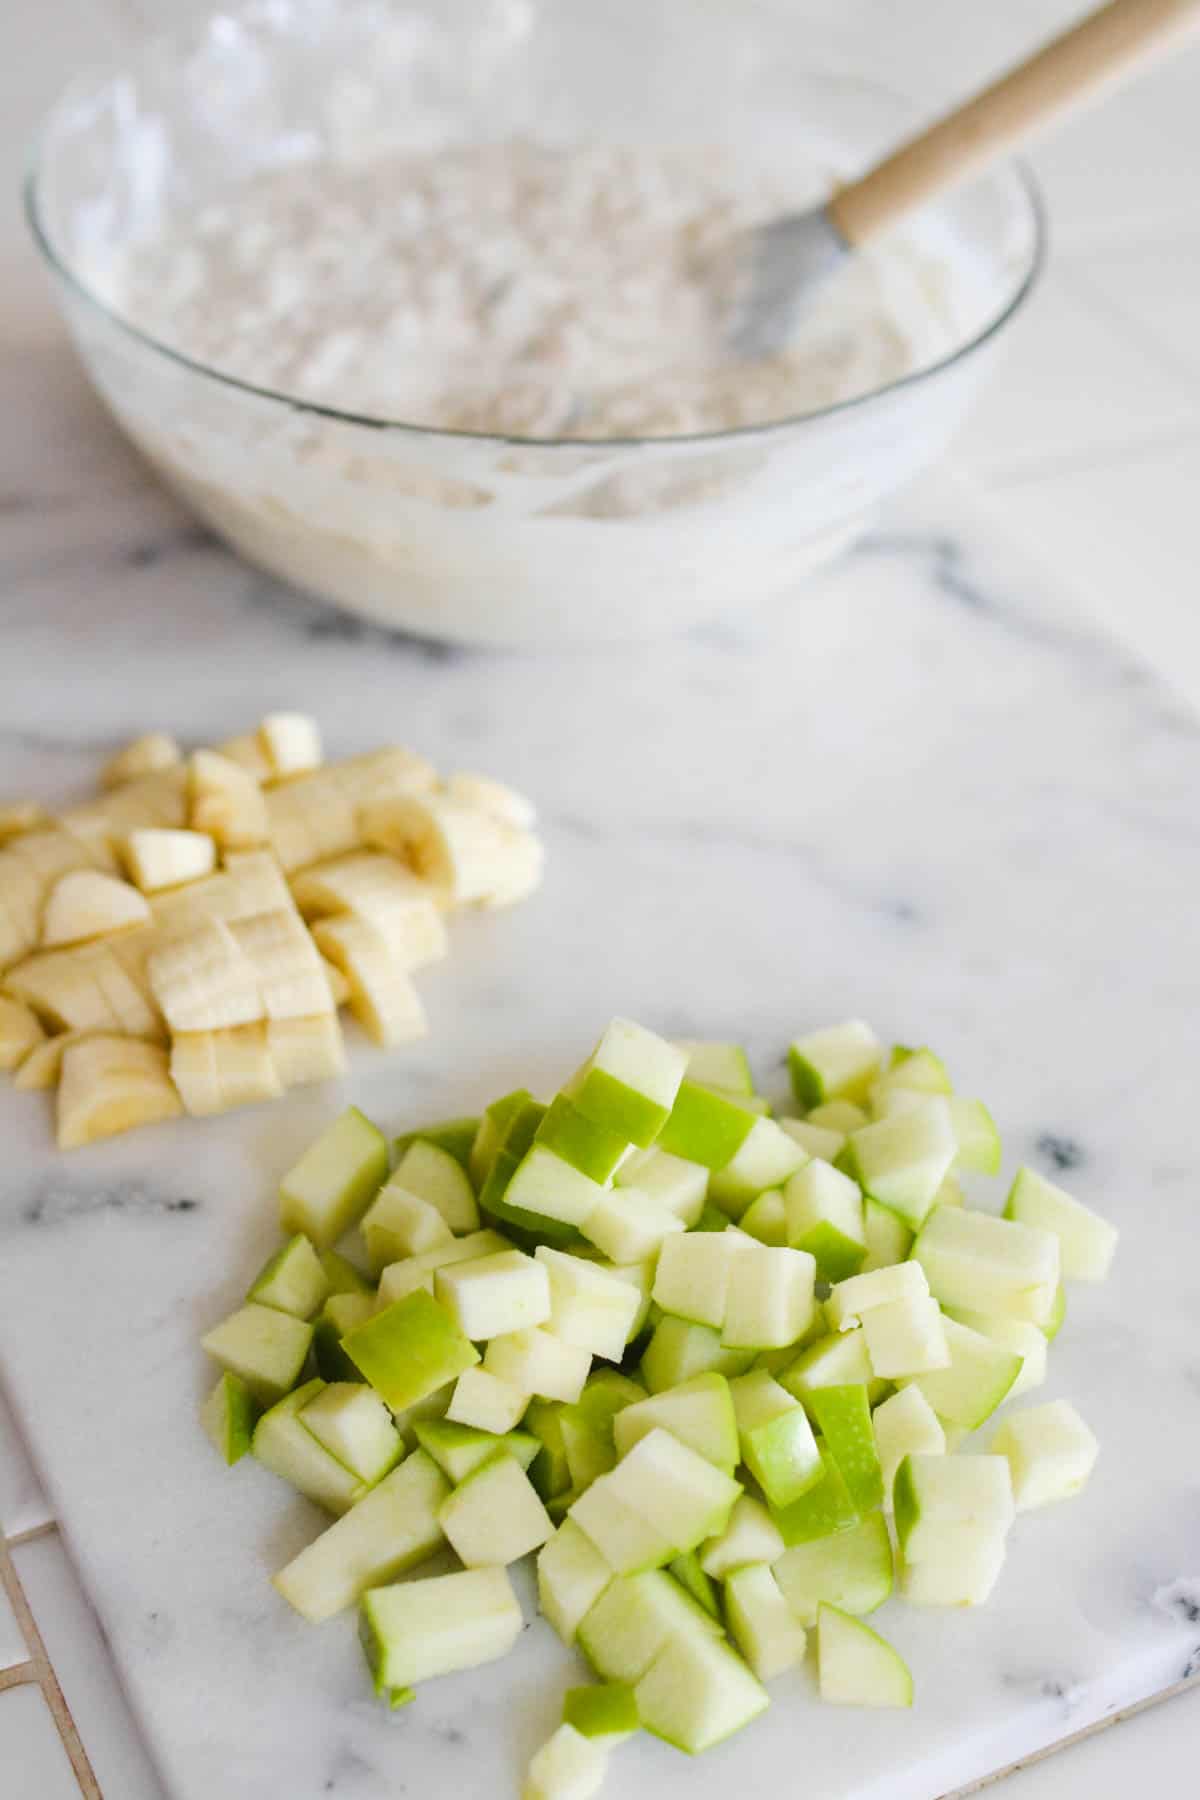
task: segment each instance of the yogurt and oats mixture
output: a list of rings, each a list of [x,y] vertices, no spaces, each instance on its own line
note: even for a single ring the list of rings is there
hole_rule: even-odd
[[[262,172],[196,213],[180,213],[155,237],[121,253],[103,283],[116,309],[157,340],[212,368],[265,388],[356,414],[471,432],[587,440],[676,436],[760,424],[815,410],[869,391],[943,355],[963,335],[957,289],[940,258],[908,238],[853,258],[817,300],[788,354],[747,364],[727,356],[705,260],[729,235],[751,223],[811,202],[822,189],[793,175],[790,189],[734,169],[723,152],[657,150],[649,146],[555,148],[520,140],[340,162],[325,158]]]

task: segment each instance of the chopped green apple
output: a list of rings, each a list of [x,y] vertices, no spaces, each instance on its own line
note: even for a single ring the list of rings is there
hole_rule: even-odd
[[[554,1334],[562,1340],[613,1362],[620,1361],[634,1332],[644,1298],[637,1287],[608,1268],[546,1246],[539,1246],[535,1254],[548,1279],[550,1303],[549,1324]]]
[[[503,1656],[513,1647],[524,1625],[520,1607],[505,1568],[471,1570],[372,1589],[363,1599],[361,1636],[368,1663],[377,1681],[390,1688],[407,1686],[443,1674],[473,1668]]]
[[[827,1449],[821,1448],[822,1472],[820,1480],[786,1508],[772,1510],[772,1517],[786,1547],[822,1539],[851,1529],[859,1523],[860,1515],[851,1498],[844,1477]]]
[[[202,1348],[227,1371],[241,1379],[258,1402],[268,1406],[283,1397],[298,1380],[312,1343],[313,1327],[285,1312],[253,1303],[242,1308],[210,1330],[201,1340]]]
[[[585,1236],[615,1263],[630,1264],[653,1257],[668,1238],[684,1232],[684,1222],[667,1207],[635,1187],[619,1187],[602,1191],[582,1228]]]
[[[601,1680],[636,1684],[666,1644],[684,1636],[721,1637],[722,1629],[669,1575],[657,1570],[613,1578],[577,1627],[577,1643]]]
[[[253,1431],[259,1409],[249,1388],[239,1377],[226,1371],[221,1376],[201,1409],[201,1421],[207,1434],[225,1463],[231,1467],[250,1450]]]
[[[982,1424],[1009,1394],[1021,1373],[1022,1356],[952,1318],[943,1317],[942,1326],[950,1358],[949,1366],[914,1376],[913,1380],[939,1417],[972,1431]]]
[[[930,1296],[913,1296],[866,1309],[863,1314],[862,1328],[873,1374],[878,1378],[892,1380],[950,1367],[951,1358],[943,1317],[937,1302]]]
[[[309,1319],[319,1310],[330,1291],[329,1281],[320,1259],[309,1240],[302,1234],[296,1234],[266,1262],[245,1296],[248,1302],[271,1307],[305,1320]]]
[[[655,1428],[641,1438],[604,1479],[618,1499],[657,1528],[670,1542],[673,1554],[687,1551],[723,1529],[742,1489],[734,1479],[663,1428]],[[587,1519],[578,1517],[578,1505],[574,1511],[578,1521],[588,1531]]]
[[[906,1260],[912,1248],[914,1233],[897,1214],[873,1199],[865,1198],[863,1204],[864,1237],[868,1251],[859,1272],[866,1273]]]
[[[451,1489],[430,1457],[418,1449],[274,1576],[273,1584],[285,1600],[310,1623],[321,1623],[356,1603],[369,1589],[394,1580],[432,1555],[446,1542],[438,1520],[438,1510]]]
[[[359,1220],[388,1175],[388,1144],[382,1133],[356,1108],[348,1108],[310,1147],[288,1173],[280,1186],[280,1221],[287,1233],[303,1233],[319,1248],[330,1248]]]
[[[534,1216],[537,1221],[549,1220],[553,1224],[583,1229],[600,1202],[610,1191],[574,1167],[561,1156],[541,1143],[535,1143],[521,1161],[504,1191],[503,1206]],[[485,1192],[482,1202],[486,1210],[497,1211]]]
[[[467,1338],[479,1344],[497,1336],[544,1324],[551,1316],[550,1282],[545,1265],[515,1249],[439,1268],[435,1277],[435,1294]]]
[[[723,1612],[720,1594],[717,1585],[703,1569],[698,1550],[691,1550],[674,1559],[668,1566],[668,1571],[715,1622],[722,1623]]]
[[[896,1301],[927,1297],[930,1290],[924,1272],[917,1264],[906,1263],[850,1277],[836,1285],[825,1304],[826,1319],[834,1330],[847,1331],[862,1323],[864,1314],[875,1307]]]
[[[639,1715],[645,1728],[685,1752],[697,1754],[713,1747],[755,1719],[769,1705],[768,1694],[735,1652],[721,1639],[683,1634],[666,1643],[636,1686],[635,1695]]]
[[[1059,1240],[1050,1232],[976,1211],[939,1207],[933,1212],[915,1242],[911,1257],[924,1268],[931,1293],[944,1304],[1044,1324],[1052,1312],[1060,1276]]]
[[[375,1486],[401,1459],[405,1451],[388,1408],[371,1389],[362,1384],[336,1382],[324,1386],[300,1411],[300,1422],[320,1444],[366,1486]]]
[[[778,1585],[791,1610],[804,1627],[816,1625],[820,1606],[825,1602],[858,1617],[876,1610],[892,1594],[894,1577],[891,1543],[884,1515],[876,1510],[846,1531],[788,1548],[773,1564]]]
[[[882,1473],[885,1510],[891,1511],[894,1478],[899,1465],[908,1454],[929,1455],[945,1454],[946,1438],[942,1424],[918,1385],[914,1383],[906,1386],[876,1407],[872,1421]]]
[[[1006,1556],[1005,1530],[983,1526],[950,1524],[928,1545],[923,1561],[901,1561],[901,1590],[911,1605],[958,1607],[981,1605],[990,1597]]]
[[[746,1663],[760,1681],[766,1681],[794,1667],[803,1660],[806,1643],[805,1629],[790,1607],[769,1565],[761,1563],[746,1565],[731,1572],[725,1586],[725,1603],[730,1632]]]
[[[917,1562],[937,1552],[938,1542],[950,1525],[969,1525],[1003,1533],[1011,1524],[1015,1508],[1009,1467],[1002,1454],[962,1456],[908,1454],[900,1464],[893,1484],[896,1534],[901,1553],[908,1562]]]
[[[863,1622],[828,1603],[820,1605],[817,1626],[818,1681],[822,1701],[861,1706],[907,1708],[913,1704],[913,1685],[910,1671],[895,1649]]]
[[[953,1085],[944,1061],[929,1048],[894,1045],[890,1054],[887,1068],[879,1079],[884,1082],[919,1092],[949,1095],[953,1094]]]
[[[938,1190],[957,1153],[957,1142],[945,1097],[932,1096],[910,1110],[868,1124],[851,1133],[839,1158],[839,1166],[857,1182],[866,1196],[892,1208],[910,1228],[919,1229],[929,1213]]]
[[[529,1472],[536,1488],[545,1502],[566,1492],[571,1485],[561,1421],[562,1404],[534,1398],[530,1403],[523,1419],[523,1428],[536,1438],[540,1448]]]
[[[948,1100],[951,1122],[957,1141],[956,1167],[988,1175],[999,1175],[1002,1163],[1002,1148],[1000,1136],[991,1114],[981,1100],[955,1095]]]
[[[451,1422],[499,1435],[511,1432],[521,1420],[530,1402],[531,1396],[527,1391],[519,1389],[482,1367],[472,1367],[462,1372],[455,1383],[446,1414]]]
[[[703,1210],[708,1190],[709,1172],[705,1166],[671,1154],[657,1146],[647,1149],[634,1151],[615,1173],[617,1187],[633,1186],[679,1217],[687,1230],[695,1226]]]
[[[436,1270],[478,1257],[502,1253],[514,1247],[510,1239],[489,1228],[461,1238],[451,1240],[430,1251],[389,1264],[379,1276],[378,1301],[381,1308],[401,1299],[420,1288],[432,1296]]]
[[[478,1230],[480,1221],[476,1198],[461,1155],[422,1134],[413,1139],[402,1152],[393,1177],[397,1184],[426,1201],[438,1211],[453,1234],[461,1235]]]
[[[671,1113],[687,1063],[686,1055],[665,1040],[632,1021],[618,1018],[611,1021],[587,1063],[578,1071],[564,1091],[583,1115],[623,1137],[625,1141],[645,1148],[656,1139]]]
[[[1015,1509],[1022,1512],[1073,1496],[1083,1489],[1098,1458],[1098,1440],[1069,1401],[1059,1400],[1021,1411],[1008,1417],[993,1437],[990,1447],[993,1456],[1003,1457],[1010,1468]]]
[[[693,1323],[666,1313],[658,1322],[642,1356],[641,1372],[648,1390],[652,1395],[677,1387],[695,1375],[711,1372],[732,1376],[744,1373],[756,1359],[753,1350],[736,1350],[723,1346],[719,1329]]]
[[[511,1455],[526,1472],[540,1449],[539,1441],[529,1433],[516,1431],[500,1435],[445,1419],[417,1420],[414,1429],[418,1443],[430,1455],[452,1484],[457,1486],[482,1464],[501,1451]]]
[[[745,1095],[754,1095],[754,1083],[748,1057],[744,1048],[736,1044],[716,1041],[676,1040],[676,1046],[686,1057],[686,1078],[705,1086]]]
[[[1062,1277],[1075,1280],[1101,1281],[1108,1275],[1118,1239],[1117,1229],[1063,1189],[1027,1167],[1022,1167],[1017,1173],[1005,1207],[1005,1218],[1052,1233],[1059,1240]]]
[[[727,1231],[690,1233],[671,1237],[664,1241],[659,1258],[653,1292],[654,1301],[665,1312],[686,1320],[718,1329],[724,1325],[729,1285],[734,1261],[742,1252],[760,1248],[742,1234]]]
[[[461,1562],[468,1568],[506,1565],[541,1547],[554,1533],[554,1528],[526,1473],[508,1452],[501,1449],[471,1472],[443,1502],[438,1521]]]
[[[616,1422],[624,1410],[646,1397],[642,1386],[616,1370],[600,1370],[590,1376],[578,1401],[561,1409],[559,1417],[571,1486],[579,1493],[594,1480],[614,1467],[618,1456],[614,1435]]]
[[[956,1174],[952,1171],[943,1180],[934,1199],[934,1207],[943,1206],[966,1207],[966,1195]]]
[[[803,1120],[781,1118],[778,1122],[782,1130],[805,1151],[808,1157],[832,1164],[844,1146],[847,1133],[829,1126],[813,1123],[811,1116]],[[860,1122],[865,1122],[865,1117]]]
[[[744,1097],[719,1093],[686,1078],[680,1085],[670,1116],[660,1132],[656,1147],[674,1156],[700,1165],[710,1171],[726,1168],[749,1137],[759,1117],[745,1102]]]
[[[860,1020],[850,1020],[841,1024],[814,1032],[793,1041],[788,1052],[789,1071],[796,1100],[806,1110],[839,1099],[857,1100],[866,1092],[881,1063],[882,1047],[870,1027]]]
[[[372,1268],[377,1275],[388,1265],[401,1259],[439,1250],[453,1242],[453,1235],[440,1212],[430,1202],[409,1191],[393,1176],[370,1206],[362,1221],[362,1234]]]
[[[684,1547],[674,1541],[674,1529],[664,1530],[647,1518],[642,1511],[631,1506],[616,1488],[614,1471],[598,1478],[580,1495],[571,1500],[568,1516],[596,1546],[614,1574],[629,1575],[660,1568]]]
[[[716,1466],[731,1475],[739,1459],[738,1425],[729,1383],[723,1375],[709,1371],[690,1378],[672,1388],[637,1400],[623,1408],[613,1419],[614,1444],[618,1456],[625,1456],[648,1432],[661,1427]]]
[[[622,1741],[635,1733],[640,1725],[632,1686],[625,1683],[603,1683],[570,1688],[564,1696],[563,1721],[585,1738],[605,1741],[612,1744]]]
[[[535,1327],[490,1339],[485,1353],[484,1369],[520,1391],[545,1399],[574,1404],[582,1392],[590,1367],[590,1353],[576,1346],[566,1344],[544,1328]]]
[[[631,1144],[621,1133],[591,1119],[578,1109],[564,1094],[560,1094],[551,1103],[537,1130],[537,1141],[585,1176],[602,1185],[611,1179],[629,1154]]]
[[[737,1421],[742,1458],[774,1508],[785,1508],[824,1478],[821,1456],[804,1408],[764,1370],[755,1370],[728,1383]]]
[[[817,1127],[838,1131],[844,1137],[869,1122],[869,1114],[863,1106],[843,1098],[827,1102],[813,1108],[806,1114],[806,1122]]]
[[[753,1495],[744,1492],[735,1503],[725,1529],[705,1543],[699,1550],[700,1565],[703,1573],[713,1580],[724,1580],[733,1569],[748,1563],[760,1562],[773,1563],[782,1555],[786,1545],[779,1529],[766,1506]]]
[[[741,1248],[731,1264],[721,1341],[732,1348],[779,1349],[795,1344],[811,1325],[814,1316],[815,1260],[808,1252],[788,1247],[770,1247],[752,1243]]]
[[[788,1245],[787,1216],[783,1192],[778,1189],[772,1189],[758,1196],[749,1206],[739,1221],[740,1229],[760,1243],[773,1247],[784,1247]]]
[[[821,1336],[809,1345],[789,1364],[777,1372],[779,1384],[807,1406],[813,1389],[866,1382],[869,1400],[874,1404],[886,1393],[888,1384],[874,1376],[867,1351],[865,1335],[860,1327],[849,1331]]]
[[[467,1170],[476,1193],[483,1193],[497,1155],[515,1118],[533,1101],[533,1096],[526,1089],[518,1089],[492,1103],[480,1118],[467,1162]]]
[[[469,1173],[470,1158],[482,1120],[476,1117],[463,1116],[436,1123],[402,1135],[395,1140],[394,1148],[398,1159],[402,1159],[412,1144],[420,1142],[445,1151],[455,1159],[464,1171]]]
[[[521,1800],[593,1800],[602,1787],[607,1770],[607,1750],[601,1742],[590,1740],[568,1723],[562,1723],[532,1757],[522,1788]]]
[[[814,1420],[824,1440],[826,1450],[839,1469],[852,1502],[861,1515],[880,1507],[883,1500],[883,1479],[872,1426],[872,1418],[865,1383],[817,1388],[809,1398]]]
[[[787,1227],[787,1242],[794,1248],[808,1252],[815,1258],[819,1280],[838,1283],[855,1274],[867,1254],[862,1195],[857,1183],[830,1164],[815,1158],[790,1178],[783,1193]]]
[[[565,1644],[573,1643],[580,1624],[615,1579],[610,1565],[580,1527],[568,1517],[541,1549],[537,1558],[537,1580],[540,1610]]]
[[[1066,1318],[1067,1300],[1065,1285],[1060,1281],[1051,1304],[1047,1317],[1038,1323],[1048,1342],[1053,1342],[1059,1333]]]
[[[319,1259],[327,1280],[329,1297],[347,1294],[374,1295],[374,1288],[370,1280],[350,1260],[334,1250],[325,1249],[319,1252]]]
[[[1012,1400],[1044,1384],[1047,1372],[1048,1354],[1048,1339],[1041,1328],[1026,1321],[994,1317],[968,1310],[946,1308],[946,1316],[1021,1357],[1020,1372],[1005,1397]]]
[[[479,1354],[445,1308],[420,1288],[347,1333],[343,1341],[344,1351],[394,1412],[410,1407],[479,1362]]]
[[[347,1512],[366,1491],[368,1485],[334,1456],[306,1428],[300,1416],[305,1407],[321,1393],[325,1384],[317,1379],[295,1390],[266,1411],[255,1426],[251,1448],[258,1461],[316,1503],[337,1516]]]
[[[732,1158],[712,1173],[709,1183],[709,1198],[732,1217],[739,1218],[753,1199],[766,1190],[780,1186],[805,1164],[808,1153],[771,1118],[759,1117]]]

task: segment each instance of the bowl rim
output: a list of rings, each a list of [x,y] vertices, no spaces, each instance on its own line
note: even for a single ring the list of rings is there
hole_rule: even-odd
[[[660,450],[677,446],[716,447],[782,433],[854,413],[926,383],[965,362],[996,338],[1021,310],[1043,274],[1048,258],[1048,218],[1043,191],[1025,158],[1003,158],[990,173],[1007,173],[1021,195],[1032,234],[1025,268],[1002,307],[973,334],[943,356],[862,393],[781,418],[717,430],[644,436],[525,435],[437,426],[342,408],[246,380],[191,356],[150,333],[115,309],[88,285],[56,247],[39,201],[47,138],[62,105],[79,84],[77,79],[61,92],[44,117],[29,146],[20,190],[25,220],[38,251],[50,271],[78,299],[135,344],[208,381],[292,412],[369,430],[522,449]],[[900,100],[909,98],[866,78],[861,83]]]

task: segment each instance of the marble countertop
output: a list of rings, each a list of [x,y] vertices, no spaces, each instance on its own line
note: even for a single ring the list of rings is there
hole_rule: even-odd
[[[870,1721],[837,1795],[930,1800],[1184,1677],[1199,1658],[1200,1552],[1195,1513],[1194,1287],[1186,1273],[1189,1076],[1197,975],[1196,723],[1146,669],[1200,697],[1200,655],[1188,507],[1200,469],[1199,366],[1186,321],[1200,291],[1193,190],[1164,171],[1149,212],[1127,174],[1200,137],[1183,64],[1116,106],[1109,128],[1076,127],[1042,159],[1061,246],[1041,303],[957,457],[971,481],[941,479],[905,504],[823,588],[811,613],[738,618],[646,655],[516,659],[444,652],[355,627],[252,576],[191,529],[119,443],[82,387],[12,220],[0,220],[0,383],[0,753],[4,788],[53,796],[90,780],[99,750],[156,717],[205,738],[283,702],[314,705],[338,750],[402,732],[432,754],[505,772],[544,801],[553,856],[545,895],[517,915],[463,925],[455,960],[426,984],[435,1035],[410,1059],[357,1058],[352,1093],[388,1120],[474,1101],[510,1076],[553,1079],[607,1012],[627,1009],[669,1029],[745,1034],[764,1069],[799,1021],[860,1008],[887,1030],[924,1029],[999,1106],[1013,1156],[1082,1153],[1074,1181],[1127,1227],[1116,1286],[1081,1298],[1046,1395],[1069,1392],[1105,1439],[1106,1459],[1079,1507],[1023,1522],[995,1609],[949,1623],[899,1611],[885,1620],[931,1685],[903,1742]],[[90,1800],[172,1800],[397,1792],[396,1760],[468,1795],[497,1792],[456,1740],[466,1692],[474,1742],[513,1764],[549,1716],[565,1666],[544,1646],[518,1657],[511,1690],[453,1683],[408,1736],[365,1706],[353,1647],[337,1633],[297,1632],[273,1605],[263,1575],[314,1523],[264,1478],[223,1482],[192,1426],[197,1331],[229,1301],[268,1235],[270,1179],[311,1126],[311,1098],[213,1128],[173,1126],[63,1164],[47,1156],[39,1102],[3,1092],[0,1127],[21,1155],[0,1186],[0,1362],[48,1488],[41,1495],[0,1423],[0,1637],[0,1791],[11,1800],[58,1800],[74,1782]],[[1169,1797],[1196,1763],[1199,1709],[1192,1695],[1006,1780],[1004,1800],[1106,1800],[1155,1774]],[[950,68],[1002,60],[1072,8],[1028,0],[1003,10],[929,0]],[[0,69],[12,142],[61,75],[65,47],[30,0],[17,0],[25,56]],[[135,0],[86,0],[72,12],[73,58],[141,21]],[[263,1718],[288,1720],[284,1778],[210,1729],[225,1704],[244,1745]],[[770,1733],[712,1761],[716,1788],[779,1768]],[[631,1791],[707,1793],[653,1751],[622,1763]],[[845,1720],[804,1708],[813,1757],[840,1762]],[[58,1517],[100,1619],[97,1631],[50,1520]],[[63,1308],[63,1270],[102,1270]],[[116,1671],[160,1770],[152,1773],[113,1676]],[[502,1732],[489,1715],[522,1692]]]

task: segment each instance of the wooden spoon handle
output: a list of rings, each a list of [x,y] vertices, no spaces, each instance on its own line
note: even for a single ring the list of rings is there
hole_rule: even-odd
[[[839,189],[829,204],[829,214],[849,244],[860,244],[927,199],[966,178],[1074,105],[1125,74],[1149,51],[1162,48],[1186,27],[1200,21],[1200,0],[1113,0],[944,118],[909,141],[864,176]]]

